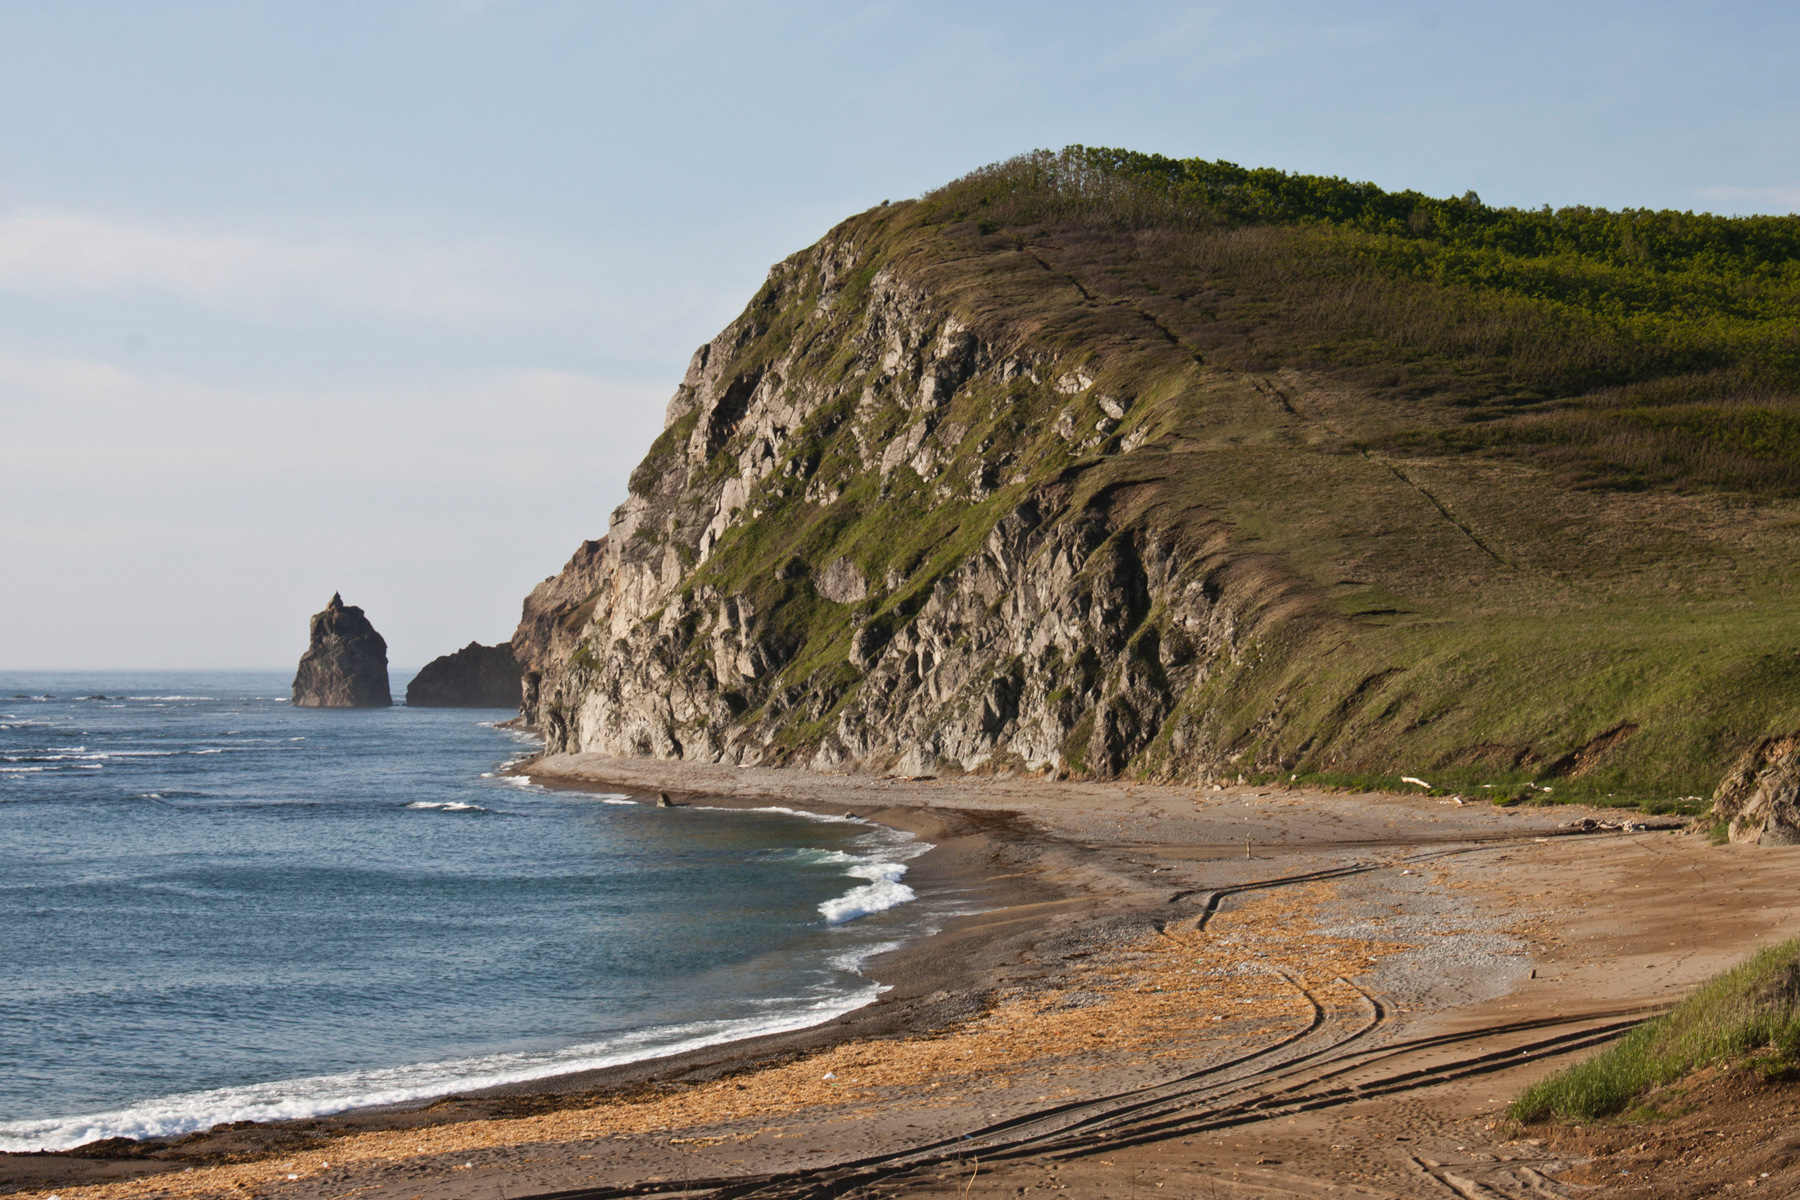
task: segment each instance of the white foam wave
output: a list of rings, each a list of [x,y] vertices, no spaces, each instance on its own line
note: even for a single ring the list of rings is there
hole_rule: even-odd
[[[776,1010],[757,1017],[693,1023],[644,1030],[604,1042],[587,1043],[553,1051],[511,1053],[182,1093],[99,1113],[0,1122],[0,1151],[13,1153],[65,1149],[101,1138],[176,1136],[230,1122],[305,1119],[358,1108],[411,1102],[459,1091],[488,1088],[677,1054],[714,1045],[817,1025],[872,1002],[882,989],[872,983],[851,993],[803,1000],[793,997]]]
[[[764,806],[745,808],[697,805],[696,808],[703,811],[749,812],[776,813],[829,823],[842,823],[871,824],[864,818],[848,815],[839,816],[800,810],[784,806]]]
[[[408,809],[421,810],[435,810],[447,812],[463,812],[474,811],[485,812],[489,810],[481,806],[470,803],[458,802],[430,802],[418,801],[403,806]]]
[[[877,843],[872,853],[854,854],[836,850],[802,849],[796,855],[823,864],[847,864],[846,875],[869,881],[817,907],[828,923],[835,925],[877,913],[917,899],[915,890],[900,881],[907,872],[906,861],[935,848],[932,844],[915,840],[914,835],[874,824],[866,819],[848,814],[837,816],[779,806],[762,806],[746,809],[717,806],[695,806],[706,811],[777,813],[827,823],[848,823],[872,827],[869,837],[858,841]]]
[[[907,872],[907,864],[876,859],[850,866],[845,873],[850,876],[868,879],[868,883],[852,889],[844,895],[821,903],[818,907],[828,924],[838,924],[885,910],[915,899],[915,891],[900,881]]]
[[[863,946],[839,954],[827,960],[830,967],[836,970],[860,974],[862,966],[869,958],[901,948],[905,944],[898,941],[887,941]],[[928,933],[935,933],[934,929]]]

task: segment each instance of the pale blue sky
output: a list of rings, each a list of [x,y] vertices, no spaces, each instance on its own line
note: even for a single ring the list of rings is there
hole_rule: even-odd
[[[1800,210],[1800,105],[1794,70],[1800,9],[1790,4],[1064,3],[574,3],[528,0],[219,4],[0,0],[0,625],[0,668],[289,666],[303,648],[306,618],[337,589],[369,611],[400,666],[510,633],[524,592],[606,524],[692,350],[738,312],[772,262],[810,243],[841,217],[1021,151],[1080,141],[1332,174],[1507,204],[1575,203],[1765,212]]]

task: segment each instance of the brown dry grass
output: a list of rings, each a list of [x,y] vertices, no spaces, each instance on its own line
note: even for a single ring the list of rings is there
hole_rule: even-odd
[[[851,1041],[800,1060],[674,1091],[620,1096],[586,1107],[531,1116],[348,1135],[314,1151],[96,1186],[57,1189],[62,1200],[136,1200],[161,1195],[186,1200],[237,1195],[320,1171],[518,1146],[666,1134],[671,1143],[699,1147],[779,1132],[779,1120],[822,1110],[846,1122],[899,1107],[942,1107],[1028,1083],[1050,1089],[1038,1099],[1064,1098],[1078,1092],[1066,1081],[1110,1064],[1158,1058],[1204,1058],[1234,1047],[1278,1039],[1306,1025],[1311,1013],[1297,983],[1329,1003],[1354,1004],[1356,994],[1344,980],[1366,972],[1379,957],[1407,948],[1399,945],[1318,934],[1312,914],[1331,899],[1331,889],[1319,886],[1253,901],[1201,933],[1188,926],[1076,961],[1065,987],[1002,996],[985,1013],[936,1035],[904,1039]]]

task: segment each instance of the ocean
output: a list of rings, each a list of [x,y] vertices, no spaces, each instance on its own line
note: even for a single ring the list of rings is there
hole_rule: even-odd
[[[855,819],[695,806],[660,810],[640,796],[549,791],[497,772],[535,747],[527,736],[495,727],[508,712],[452,709],[318,710],[291,708],[286,673],[0,674],[0,1150],[59,1149],[103,1137],[173,1135],[229,1121],[312,1116],[605,1066],[817,1023],[872,1001],[880,989],[858,970],[867,957],[924,935],[957,908],[956,896],[917,897],[904,881],[908,861],[929,847],[902,833]]]

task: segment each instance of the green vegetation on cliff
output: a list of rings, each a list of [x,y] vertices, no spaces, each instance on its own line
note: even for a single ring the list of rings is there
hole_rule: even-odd
[[[770,761],[924,762],[1189,778],[1225,773],[1393,783],[1404,773],[1477,794],[1691,805],[1748,746],[1800,729],[1800,220],[1575,209],[1518,211],[1300,175],[1078,147],[990,166],[921,199],[864,212],[783,265],[697,365],[634,482],[622,569],[661,598],[588,637],[581,675],[562,699],[567,746]],[[857,597],[829,599],[820,574],[841,559],[865,586]],[[621,621],[643,633],[608,660]]]

